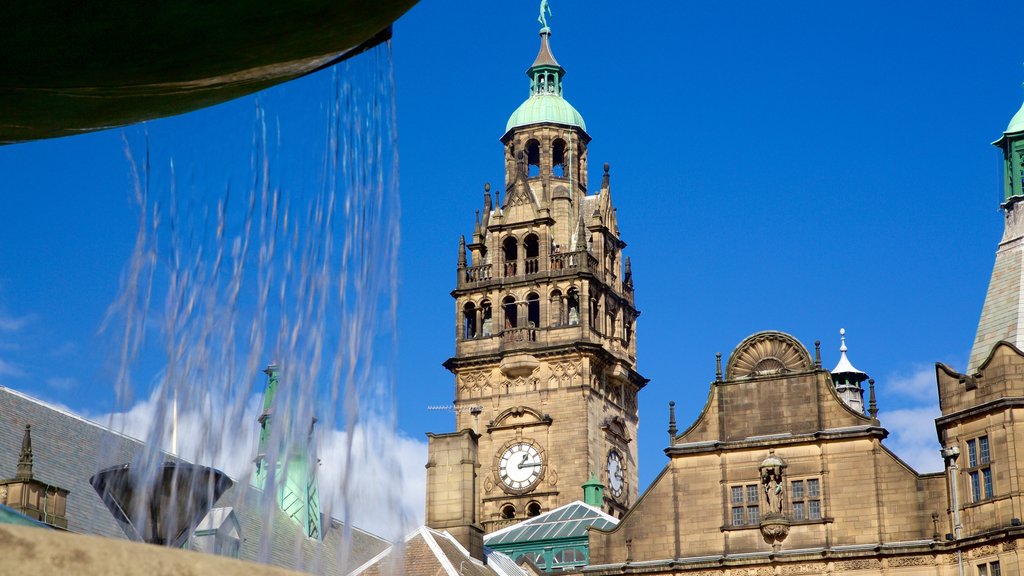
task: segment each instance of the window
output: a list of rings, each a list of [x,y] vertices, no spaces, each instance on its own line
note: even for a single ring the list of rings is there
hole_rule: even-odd
[[[977,568],[977,572],[978,576],[1001,576],[1001,569],[999,561],[995,561],[993,562],[980,564]]]
[[[731,523],[732,526],[744,526],[757,525],[760,521],[760,511],[759,500],[760,494],[759,485],[755,484],[748,484],[746,485],[736,485],[730,487]]]
[[[795,521],[814,520],[822,519],[821,498],[821,490],[820,479],[812,478],[813,479],[791,480],[790,485],[790,497],[792,508],[792,516]]]
[[[994,493],[993,479],[991,468],[991,455],[989,439],[986,435],[967,441],[967,445],[969,488],[972,502],[979,502],[993,497]]]

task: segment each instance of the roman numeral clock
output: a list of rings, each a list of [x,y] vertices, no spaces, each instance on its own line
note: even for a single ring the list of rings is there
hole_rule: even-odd
[[[504,490],[512,494],[523,494],[533,489],[544,476],[545,468],[545,461],[543,450],[532,441],[511,441],[503,446],[496,456],[494,472]]]

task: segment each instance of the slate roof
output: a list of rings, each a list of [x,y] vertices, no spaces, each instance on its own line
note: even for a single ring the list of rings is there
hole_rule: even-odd
[[[599,509],[579,501],[575,501],[520,523],[502,529],[485,536],[485,544],[491,546],[569,538],[586,538],[589,527],[594,526],[603,530],[611,529],[618,524],[618,520]]]
[[[439,531],[423,526],[408,535],[403,542],[385,550],[361,566],[352,571],[348,576],[379,576],[395,574],[406,576],[434,576],[438,575],[455,576],[528,576],[526,572],[514,563],[508,556],[493,550],[485,549],[486,563],[471,557],[466,549],[446,531]],[[397,557],[401,559],[397,565],[393,563]]]
[[[31,423],[34,461],[33,476],[40,481],[69,490],[67,505],[68,529],[73,532],[125,539],[125,534],[89,483],[89,477],[104,468],[132,461],[144,448],[142,442],[14,390],[0,386],[0,478],[14,477],[25,425]],[[300,529],[275,506],[271,507],[272,513],[265,519],[260,503],[263,492],[249,488],[247,481],[239,481],[218,500],[216,507],[231,507],[239,520],[242,536],[240,558],[293,569],[338,576],[359,565],[388,547],[388,542],[364,531],[351,529],[351,543],[345,548],[343,523],[335,519],[325,520],[323,544],[300,535]],[[260,549],[265,540],[268,552],[261,554]]]

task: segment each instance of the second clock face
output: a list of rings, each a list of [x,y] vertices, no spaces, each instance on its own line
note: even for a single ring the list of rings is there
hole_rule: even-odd
[[[539,480],[543,467],[542,457],[538,449],[530,443],[514,443],[501,453],[498,464],[498,470],[502,483],[511,490],[520,491],[530,488]]]
[[[624,483],[624,474],[621,456],[615,449],[608,454],[607,469],[609,488],[613,496],[617,498],[622,495]]]

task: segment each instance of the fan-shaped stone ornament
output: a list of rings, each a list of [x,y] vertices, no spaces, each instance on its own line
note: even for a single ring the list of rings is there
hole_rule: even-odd
[[[731,354],[726,367],[726,380],[774,375],[790,372],[809,370],[813,365],[810,355],[801,343],[790,335],[776,331],[765,331],[750,336],[741,342]]]

